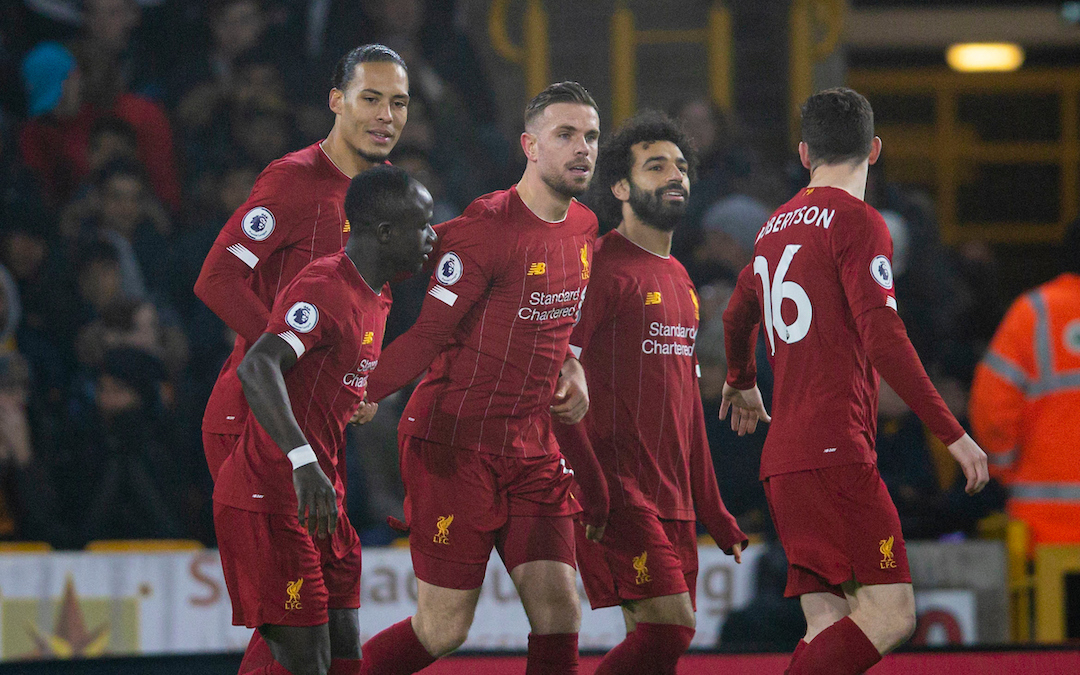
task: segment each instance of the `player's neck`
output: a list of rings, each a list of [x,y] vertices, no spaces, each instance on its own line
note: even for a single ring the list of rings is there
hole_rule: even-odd
[[[670,256],[673,232],[660,230],[647,225],[632,214],[624,218],[616,229],[621,234],[638,246],[658,256],[666,258]]]
[[[337,131],[336,125],[320,146],[332,163],[344,174],[350,179],[373,166],[373,163],[363,158],[349,146]]]
[[[367,285],[376,293],[380,293],[385,284],[394,276],[392,271],[384,269],[383,259],[378,250],[378,244],[372,237],[365,241],[360,238],[350,238],[345,247],[345,253]]]
[[[529,210],[540,219],[553,223],[562,221],[566,217],[572,198],[557,192],[550,187],[537,173],[527,169],[516,187],[518,195]]]
[[[838,164],[822,164],[811,170],[810,179],[807,187],[831,187],[843,190],[858,199],[864,200],[868,169],[868,162],[863,162],[854,166],[850,163]]]

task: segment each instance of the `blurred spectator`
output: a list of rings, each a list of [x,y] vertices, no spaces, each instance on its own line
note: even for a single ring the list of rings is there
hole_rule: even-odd
[[[105,356],[95,387],[95,406],[91,416],[72,420],[73,440],[86,471],[80,492],[82,504],[79,510],[82,540],[125,538],[184,537],[180,519],[180,493],[186,482],[176,469],[176,460],[168,446],[168,437],[159,392],[166,373],[160,361],[141,349],[128,347],[110,350]]]
[[[120,252],[125,292],[132,297],[145,297],[151,288],[163,296],[170,280],[167,235],[171,233],[171,222],[148,188],[144,172],[137,163],[120,159],[109,163],[96,174],[92,188],[82,200],[71,204],[65,214],[64,230],[81,242],[102,239],[112,244]]]
[[[90,171],[90,132],[96,120],[105,115],[123,119],[135,130],[139,159],[146,168],[153,190],[164,204],[175,211],[180,205],[180,191],[170,125],[162,107],[154,101],[114,88],[115,94],[106,100],[91,102],[83,97],[82,71],[69,50],[57,43],[38,44],[23,58],[22,73],[27,95],[27,109],[29,117],[20,135],[20,151],[25,162],[41,183],[53,206],[63,205],[73,196],[80,182]]]
[[[1080,220],[1071,223],[1058,259],[1063,263],[1063,274],[1021,296],[1012,304],[976,371],[970,404],[970,413],[975,435],[987,452],[991,474],[999,477],[1008,487],[1007,511],[1011,517],[1024,521],[1030,529],[1033,544],[1065,542],[1080,543],[1080,429],[1075,412],[1080,404]]]
[[[733,285],[741,269],[752,261],[756,236],[771,215],[770,209],[756,199],[745,194],[733,193],[721,198],[711,205],[702,217],[701,226],[702,233],[701,244],[694,250],[690,271],[695,284],[706,284],[718,279],[724,279]]]

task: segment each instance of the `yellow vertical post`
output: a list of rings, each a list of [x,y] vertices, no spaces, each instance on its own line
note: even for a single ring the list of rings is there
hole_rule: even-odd
[[[611,22],[611,66],[612,88],[612,109],[613,125],[617,125],[634,114],[636,104],[636,37],[633,14],[624,1],[620,0],[613,14]]]
[[[524,65],[526,80],[527,94],[530,98],[543,90],[550,82],[550,69],[548,27],[548,18],[543,6],[542,0],[529,0],[526,9],[524,20],[524,43],[525,61]]]
[[[811,23],[809,0],[793,0],[789,17],[789,126],[789,137],[794,145],[800,137],[800,120],[799,116],[800,106],[813,92],[813,73]]]
[[[730,111],[733,107],[733,95],[732,88],[733,78],[732,53],[733,49],[732,38],[732,20],[730,10],[721,2],[715,2],[709,10],[706,32],[706,44],[708,64],[710,94],[713,101],[723,110]]]
[[[1031,637],[1032,599],[1031,600],[1032,582],[1027,570],[1029,547],[1029,533],[1025,522],[1010,519],[1006,525],[1005,534],[1008,565],[1008,581],[1010,605],[1011,633],[1014,642],[1029,642]]]

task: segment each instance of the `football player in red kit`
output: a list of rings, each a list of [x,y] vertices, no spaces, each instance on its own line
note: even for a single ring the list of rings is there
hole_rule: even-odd
[[[530,622],[527,674],[576,674],[580,612],[575,575],[573,517],[580,509],[570,493],[572,479],[552,437],[552,415],[575,423],[586,413],[588,402],[581,365],[569,355],[568,340],[590,277],[597,222],[593,213],[574,199],[589,185],[597,152],[599,118],[595,102],[579,83],[565,82],[549,86],[528,104],[521,141],[528,163],[521,181],[510,189],[479,197],[461,216],[436,227],[439,240],[433,277],[417,324],[387,347],[369,385],[369,400],[376,402],[428,371],[410,399],[398,428],[412,560],[419,587],[417,614],[371,638],[364,646],[366,672],[388,675],[416,672],[461,645],[467,637],[492,548],[497,549],[515,583]]]
[[[260,173],[249,197],[224,226],[205,261],[195,287],[195,294],[237,334],[234,349],[220,372],[205,410],[202,427],[205,454],[212,478],[216,479],[220,465],[232,450],[246,418],[247,408],[235,368],[266,327],[275,294],[312,260],[340,251],[349,235],[349,224],[342,207],[350,179],[365,169],[384,162],[397,141],[406,122],[408,103],[408,75],[403,59],[383,45],[365,45],[348,52],[336,66],[328,103],[336,120],[326,139],[276,160]]]
[[[875,450],[879,373],[944,444],[963,469],[968,494],[979,492],[988,480],[986,455],[952,416],[927,376],[896,311],[890,235],[880,214],[863,201],[868,168],[881,154],[881,140],[874,135],[873,113],[866,99],[850,89],[830,89],[811,96],[802,107],[801,162],[810,172],[810,184],[774,213],[757,235],[753,262],[742,271],[724,317],[728,371],[720,417],[732,410],[732,429],[750,433],[766,415],[755,382],[754,351],[758,327],[762,323],[774,375],[773,414],[762,457],[760,473],[776,529],[789,561],[786,595],[800,597],[807,624],[807,635],[798,645],[787,672],[794,674],[827,673],[834,675],[862,673],[909,637],[915,626],[914,599],[899,516],[877,471]]]
[[[627,638],[606,655],[596,672],[601,675],[663,675],[672,672],[694,636],[697,565],[696,520],[700,519],[720,547],[740,561],[747,539],[721,501],[706,435],[695,350],[699,318],[698,294],[683,265],[670,255],[673,232],[684,216],[696,159],[687,138],[671,119],[657,113],[644,113],[626,122],[600,149],[596,182],[598,213],[619,226],[597,242],[589,291],[569,344],[583,364],[590,389],[590,409],[582,425],[556,425],[556,435],[584,490],[585,523],[577,531],[577,559],[592,608],[621,606],[627,626]],[[588,487],[592,451],[602,467],[607,491]],[[605,520],[605,500],[610,511]]]
[[[358,615],[361,565],[359,540],[344,511],[344,483],[339,469],[346,425],[364,396],[368,377],[378,363],[387,313],[391,303],[389,279],[420,269],[436,238],[430,224],[433,203],[426,189],[398,168],[380,165],[352,179],[343,205],[352,229],[344,251],[320,258],[307,266],[276,297],[265,332],[248,351],[237,370],[250,411],[236,446],[222,464],[215,485],[215,526],[235,624],[257,628],[273,657],[245,671],[262,675],[343,675],[361,672]]]

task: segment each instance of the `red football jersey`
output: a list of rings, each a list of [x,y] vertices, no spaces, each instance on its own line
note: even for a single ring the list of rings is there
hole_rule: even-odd
[[[592,211],[573,200],[563,221],[553,223],[542,220],[527,208],[514,187],[477,198],[461,216],[436,227],[439,239],[435,268],[420,316],[414,326],[385,350],[382,367],[371,376],[370,400],[377,401],[409,382],[429,364],[422,355],[438,349],[426,376],[414,392],[402,416],[398,432],[453,446],[496,454],[531,456],[549,453],[554,446],[549,409],[560,369],[568,353],[568,341],[590,278],[593,247],[599,226]]]
[[[345,427],[364,395],[368,377],[378,363],[391,296],[388,284],[378,295],[368,286],[344,252],[313,261],[277,296],[266,331],[284,339],[297,352],[298,360],[284,375],[294,415],[326,474],[335,484],[339,503],[344,499],[344,485],[338,469],[339,450],[345,447]],[[290,461],[252,415],[248,414],[235,451],[224,461],[215,483],[214,500],[234,507],[259,512],[295,514],[297,507]]]
[[[763,450],[760,473],[762,478],[781,473],[852,463],[875,463],[878,380],[857,330],[856,317],[872,308],[896,307],[891,261],[892,241],[883,218],[875,209],[839,188],[805,188],[775,213],[757,235],[753,263],[741,272],[728,312],[749,299],[766,335],[767,351],[774,370],[773,418]]]
[[[695,501],[701,509],[713,511],[720,500],[704,425],[695,350],[699,321],[699,304],[696,291],[683,265],[672,257],[663,257],[642,248],[614,230],[597,241],[593,276],[579,322],[570,338],[571,349],[580,359],[586,371],[590,395],[590,409],[586,419],[589,438],[608,483],[611,510],[632,506],[646,509],[664,519],[695,520]],[[724,523],[723,547],[743,539],[733,520],[721,504],[717,520]]]
[[[348,234],[343,204],[350,179],[336,167],[317,143],[273,161],[259,176],[247,201],[230,218],[218,236],[208,257],[219,256],[228,264],[234,257],[252,270],[244,282],[256,299],[267,309],[273,304],[276,294],[313,260],[342,250]],[[202,427],[204,431],[223,434],[240,434],[248,409],[235,369],[252,343],[265,327],[259,326],[246,338],[240,329],[232,352],[224,364],[207,405]],[[214,274],[213,270],[204,269],[203,275]]]

